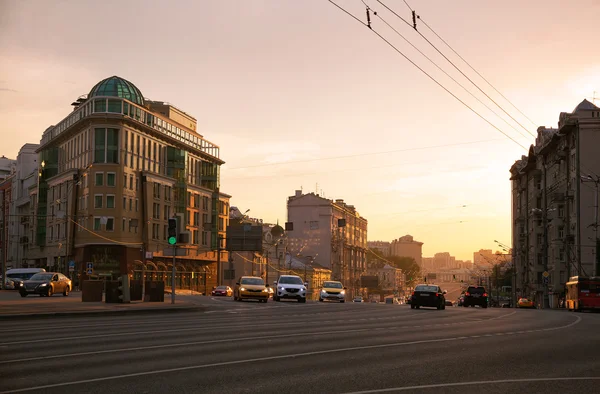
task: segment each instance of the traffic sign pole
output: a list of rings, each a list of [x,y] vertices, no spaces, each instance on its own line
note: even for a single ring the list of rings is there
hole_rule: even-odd
[[[172,304],[175,304],[175,277],[176,271],[175,267],[176,259],[176,248],[177,248],[176,244],[173,244],[173,250],[172,271],[172,279],[171,284],[172,288],[171,301]]]

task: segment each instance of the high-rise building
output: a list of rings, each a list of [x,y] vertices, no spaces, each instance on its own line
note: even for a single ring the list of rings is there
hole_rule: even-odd
[[[216,282],[216,245],[224,238],[228,217],[230,196],[220,192],[220,166],[224,163],[219,156],[219,148],[197,132],[196,119],[169,104],[147,100],[136,86],[121,77],[113,76],[97,83],[90,92],[73,103],[74,111],[43,133],[38,151],[39,176],[36,187],[31,190],[32,224],[28,238],[29,248],[27,257],[31,265],[54,268],[65,272],[67,263],[76,265],[75,271],[87,277],[88,265],[93,267],[93,274],[111,276],[128,273],[140,273],[145,262],[147,274],[162,277],[171,270],[172,257],[167,254],[171,248],[167,241],[168,218],[182,214],[181,228],[190,232],[190,244],[179,246],[187,250],[175,260],[178,271],[207,273],[210,285]],[[227,259],[227,252],[222,252],[223,259]]]
[[[405,257],[409,257],[413,258],[418,265],[422,268],[422,250],[423,242],[415,241],[411,235],[406,235],[404,236],[392,241],[390,247],[390,254],[396,256]]]
[[[320,265],[332,270],[332,275],[334,279],[343,281],[351,292],[357,294],[360,286],[360,277],[366,269],[367,235],[367,220],[360,215],[354,206],[346,204],[342,199],[330,200],[313,193],[304,194],[298,189],[294,196],[289,197],[287,202],[288,214],[288,222],[293,225],[293,230],[287,232],[287,246],[288,252],[296,255],[313,256]]]
[[[516,161],[510,170],[512,185],[512,257],[517,269],[516,284],[519,295],[536,298],[536,303],[555,306],[559,294],[565,290],[564,285],[570,276],[600,275],[600,261],[598,235],[598,194],[600,167],[600,156],[597,151],[600,144],[600,108],[584,99],[571,113],[560,113],[558,128],[538,127],[535,145],[531,146],[527,155]],[[551,291],[553,303],[548,296]]]

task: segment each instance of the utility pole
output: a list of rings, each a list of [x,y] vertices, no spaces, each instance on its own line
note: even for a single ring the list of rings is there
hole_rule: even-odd
[[[172,272],[171,285],[172,289],[171,294],[171,303],[175,305],[175,286],[176,280],[175,282],[176,270],[175,266],[176,262],[176,255],[177,245],[173,243],[173,251],[172,268]]]

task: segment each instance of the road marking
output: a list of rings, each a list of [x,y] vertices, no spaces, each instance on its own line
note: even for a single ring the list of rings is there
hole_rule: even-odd
[[[575,381],[596,380],[600,380],[600,377],[549,377],[547,378],[535,378],[513,379],[496,380],[486,381],[459,382],[451,383],[445,383],[414,386],[407,386],[383,389],[348,392],[343,394],[368,394],[401,391],[414,390],[418,390],[436,388],[441,388],[476,385],[485,385],[509,383],[526,383],[539,382],[562,381]]]
[[[1,392],[0,394],[5,394],[30,391],[38,391],[44,389],[77,385],[82,384],[137,377],[193,370],[203,369],[217,367],[286,359],[347,352],[371,349],[380,349],[422,344],[450,342],[453,341],[459,341],[472,338],[467,336],[456,337],[393,343],[374,345],[368,345],[352,347],[288,354],[222,362],[156,370],[95,378],[37,386]],[[576,320],[566,325],[544,329],[543,331],[559,330],[571,327],[577,324],[582,320],[580,316],[575,316]],[[438,387],[435,385],[428,386],[414,386],[420,388]],[[528,381],[543,381],[549,379],[531,379]],[[383,391],[365,391],[364,393],[385,392]],[[445,385],[461,385],[460,383],[449,383]],[[477,384],[474,382],[467,382],[462,385],[471,384]],[[406,390],[409,388],[400,388],[400,390]],[[397,389],[382,389],[392,391]],[[595,380],[599,378],[591,378]],[[352,394],[359,394],[360,392]]]
[[[213,330],[215,327],[198,327],[171,329],[139,331],[90,335],[63,337],[48,338],[40,339],[32,339],[20,341],[6,342],[0,343],[0,346],[5,345],[27,344],[34,343],[48,342],[69,340],[86,339],[113,337],[132,336],[146,334],[154,334],[193,331],[200,331]],[[338,319],[334,320],[317,321],[319,325],[325,324],[358,322],[366,319]],[[253,327],[276,327],[295,326],[298,322],[292,322],[288,323],[277,323],[279,324],[268,323],[257,325]],[[402,316],[394,315],[377,318],[374,320],[389,320],[401,318]],[[248,327],[248,322],[243,324],[231,325],[227,328],[244,328]],[[467,324],[471,322],[457,322],[452,325],[457,325]],[[412,328],[415,326],[405,326],[398,329]],[[287,317],[297,317],[303,315],[287,315]],[[429,327],[434,325],[422,325],[417,327]],[[255,316],[248,319],[256,320]],[[488,319],[490,320],[498,318],[498,317]]]

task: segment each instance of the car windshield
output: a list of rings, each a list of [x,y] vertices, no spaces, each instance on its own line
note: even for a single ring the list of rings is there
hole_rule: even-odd
[[[324,283],[323,287],[332,288],[339,288],[339,289],[343,288],[342,284],[339,282],[324,282]]]
[[[44,281],[51,280],[53,276],[53,274],[43,273],[38,273],[34,275],[29,279],[36,281]]]
[[[13,273],[11,274],[7,274],[8,279],[9,278],[18,279],[22,279],[27,280],[31,278],[35,273]]]
[[[227,290],[227,286],[219,286],[215,289],[220,290]]]
[[[277,283],[284,284],[303,284],[301,278],[292,276],[290,277],[280,277],[279,282]]]
[[[260,278],[243,278],[240,283],[242,284],[251,285],[264,285],[264,280]]]
[[[415,291],[428,292],[436,292],[438,291],[438,287],[436,286],[430,286],[420,285],[415,288]]]

